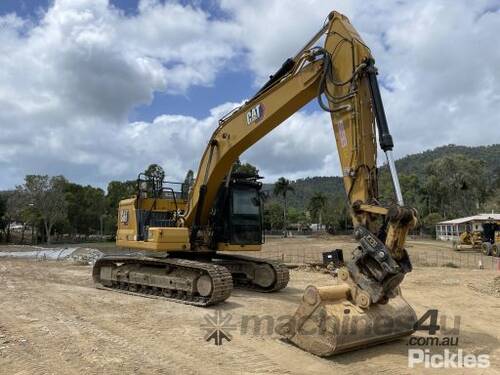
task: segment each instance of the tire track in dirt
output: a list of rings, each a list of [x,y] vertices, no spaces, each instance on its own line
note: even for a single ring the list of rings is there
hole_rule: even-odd
[[[189,363],[195,365],[190,368],[195,371],[218,373],[225,371],[231,372],[237,369],[243,369],[246,374],[284,374],[291,373],[286,369],[281,367],[268,357],[256,351],[254,347],[247,345],[234,348],[226,344],[223,349],[216,348],[210,343],[203,342],[203,332],[199,326],[202,320],[187,319],[183,320],[183,327],[171,327],[167,330],[161,331],[159,325],[154,326],[158,318],[154,318],[154,310],[145,308],[143,306],[130,315],[127,311],[121,320],[114,320],[112,328],[106,332],[117,336],[117,332],[123,333],[121,341],[117,343],[122,346],[125,351],[130,349],[130,340],[133,340],[133,346],[146,348],[150,355],[163,361],[175,355],[177,365]],[[76,313],[74,307],[78,302],[73,296],[64,302],[67,306],[64,310],[73,309]],[[103,326],[95,326],[92,330],[98,336],[103,336]],[[77,310],[80,317],[89,313],[89,305],[83,307],[86,311],[82,311],[81,307]],[[135,333],[140,333],[130,339],[124,334],[131,331],[132,326]],[[164,304],[165,302],[150,301],[146,306],[156,306]],[[199,312],[198,307],[186,309]],[[81,326],[83,322],[80,318],[76,324]],[[213,358],[219,358],[217,362],[213,364]],[[119,294],[115,299],[124,297]],[[92,324],[85,319],[85,324]],[[142,316],[138,320],[137,315]],[[168,349],[165,353],[165,345]],[[140,297],[130,297],[135,299]]]
[[[53,332],[57,341],[63,341],[62,346],[60,342],[56,347],[50,347],[50,353],[44,353],[43,348],[48,346],[38,341],[36,348],[16,348],[16,350],[10,351],[7,359],[16,370],[22,370],[32,374],[53,373],[53,369],[58,369],[60,373],[81,373],[82,368],[91,369],[90,373],[101,373],[100,369],[92,369],[93,363],[80,354],[78,360],[80,364],[75,370],[67,366],[62,370],[61,363],[54,353],[58,353],[60,358],[72,360],[72,354],[91,351],[92,344],[99,346],[104,344],[106,354],[122,358],[125,356],[128,363],[132,362],[133,371],[141,370],[143,366],[148,368],[147,373],[171,373],[180,372],[188,374],[195,374],[199,373],[196,369],[167,357],[154,355],[137,347],[135,341],[131,342],[118,335],[110,333],[103,327],[81,319],[82,296],[85,302],[85,296],[73,293],[61,293],[67,284],[60,283],[60,279],[54,278],[56,288],[46,288],[48,282],[36,283],[39,276],[30,273],[32,277],[17,279],[15,289],[33,289],[33,286],[45,288],[45,293],[32,293],[33,300],[29,303],[36,305],[38,310],[49,316],[50,320],[45,320],[40,325]],[[19,322],[15,318],[20,310],[29,310],[21,304],[15,306],[9,317],[5,314],[1,314],[1,320],[7,326],[19,326]],[[72,340],[67,340],[66,337],[74,338],[79,335],[85,336],[87,340]],[[37,334],[33,332],[26,332],[35,342],[38,338]],[[93,311],[89,316],[95,316],[95,305]],[[68,346],[74,349],[67,350]],[[43,296],[42,300],[37,296]]]
[[[93,283],[91,277],[91,268],[83,266],[77,268],[75,267],[68,269],[61,267],[61,264],[53,261],[47,261],[39,262],[27,260],[18,260],[19,264],[10,264],[9,267],[2,265],[0,269],[0,279],[6,279],[18,281],[21,279],[24,281],[30,280],[34,283],[43,284],[51,283],[74,286],[87,287],[93,287]],[[30,268],[29,274],[24,270],[28,267]],[[66,272],[61,272],[63,270]]]
[[[51,350],[45,350],[46,347],[29,339],[25,339],[28,335],[22,335],[10,333],[5,327],[5,325],[10,325],[12,321],[4,313],[0,313],[0,320],[3,325],[1,331],[8,339],[7,346],[1,346],[5,349],[0,350],[0,374],[48,374],[53,374],[55,369],[61,369],[61,365],[51,360],[53,354]],[[65,368],[64,369],[64,374],[79,374],[79,368]]]
[[[129,332],[131,327],[137,327],[144,324],[144,317],[138,323],[126,313],[122,320],[113,321],[113,333],[100,325],[96,325],[82,316],[94,316],[97,301],[93,304],[91,299],[81,298],[85,297],[74,293],[62,294],[66,286],[76,286],[67,283],[60,277],[50,277],[44,280],[42,272],[32,272],[31,281],[43,280],[44,284],[49,283],[60,284],[51,293],[53,298],[57,300],[57,310],[64,311],[64,315],[56,315],[58,321],[66,325],[70,335],[80,332],[90,333],[99,340],[106,342],[111,342],[114,346],[119,347],[122,353],[131,352],[137,355],[143,355],[144,351],[140,353],[133,347],[146,347],[149,354],[144,358],[156,365],[168,363],[177,367],[183,366],[183,371],[196,373],[198,369],[202,368],[204,372],[209,370],[215,373],[220,372],[222,367],[227,367],[230,372],[236,369],[244,369],[245,373],[253,374],[262,373],[290,373],[290,371],[280,366],[268,357],[256,351],[253,347],[246,345],[242,348],[225,348],[223,354],[207,350],[192,352],[184,350],[190,342],[199,343],[203,336],[201,329],[184,329],[180,331],[170,332],[172,336],[182,336],[182,343],[171,342],[168,348],[175,349],[175,357],[183,357],[182,361],[172,362],[171,358],[166,358],[163,352],[159,349],[163,346],[155,344],[160,338],[149,332],[141,331],[140,339],[136,337],[132,343],[127,339],[115,332]],[[209,366],[214,354],[218,354],[221,359],[220,363],[214,366]],[[188,326],[199,326],[202,320],[194,322],[183,322]],[[199,363],[200,366],[186,368],[185,363]],[[113,300],[125,297],[109,295]],[[74,317],[68,320],[68,312]],[[141,306],[146,303],[142,300]],[[102,294],[101,290],[95,292]],[[228,362],[228,366],[222,365]]]
[[[92,351],[92,347],[100,347],[105,356],[115,358],[126,359],[127,367],[131,367],[135,371],[140,370],[142,366],[149,373],[156,369],[168,373],[178,372],[189,374],[195,374],[199,373],[196,368],[183,361],[150,350],[154,346],[152,342],[142,345],[136,337],[127,338],[123,333],[130,332],[133,326],[125,324],[119,329],[110,330],[105,323],[116,325],[118,321],[90,320],[100,316],[94,312],[99,305],[84,304],[80,302],[82,296],[68,295],[56,302],[60,311],[55,315],[56,319],[70,331],[73,336],[80,335],[85,339],[79,339],[78,343],[81,348],[89,347],[87,351]],[[126,316],[117,313],[117,320],[121,318],[126,320]]]

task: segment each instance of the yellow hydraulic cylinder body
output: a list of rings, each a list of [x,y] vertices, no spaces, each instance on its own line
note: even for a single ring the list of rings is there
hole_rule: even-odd
[[[348,284],[342,283],[337,285],[321,287],[309,286],[305,291],[300,305],[292,318],[278,328],[278,333],[287,338],[297,346],[313,354],[320,356],[327,356],[361,348],[407,336],[414,332],[413,326],[417,319],[414,311],[401,294],[391,299],[385,304],[376,304],[364,309],[352,303],[351,288]]]

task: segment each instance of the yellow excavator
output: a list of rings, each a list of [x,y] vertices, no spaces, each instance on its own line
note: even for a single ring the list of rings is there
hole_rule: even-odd
[[[393,141],[388,128],[377,80],[377,71],[369,49],[345,16],[334,11],[329,15],[320,31],[292,58],[287,59],[281,67],[251,99],[222,118],[210,139],[201,159],[195,181],[188,193],[185,185],[178,191],[154,177],[139,176],[136,196],[119,202],[117,246],[142,251],[129,255],[104,256],[95,263],[93,275],[96,286],[100,288],[199,306],[207,306],[222,302],[230,296],[233,286],[243,287],[262,292],[274,292],[286,287],[289,280],[288,269],[281,263],[237,254],[233,251],[260,251],[263,242],[261,184],[257,175],[232,172],[233,165],[241,154],[309,102],[316,99],[323,110],[330,113],[341,164],[344,185],[354,227],[354,235],[359,244],[352,257],[338,273],[338,283],[324,287],[310,286],[305,290],[302,301],[294,316],[279,326],[279,332],[294,344],[316,355],[325,356],[401,337],[412,333],[416,317],[414,311],[401,295],[400,286],[405,274],[411,271],[412,266],[404,246],[408,230],[416,224],[416,212],[404,205],[393,157]],[[379,201],[377,183],[377,130],[379,143],[386,156],[395,192],[395,200],[386,204]]]

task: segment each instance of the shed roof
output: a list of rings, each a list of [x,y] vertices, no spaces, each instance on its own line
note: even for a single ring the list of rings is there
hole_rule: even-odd
[[[476,221],[500,221],[500,214],[492,213],[483,213],[477,215],[461,218],[439,222],[438,224],[461,224]]]

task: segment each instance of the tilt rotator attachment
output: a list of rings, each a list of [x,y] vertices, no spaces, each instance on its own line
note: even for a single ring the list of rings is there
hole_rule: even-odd
[[[338,284],[324,287],[308,286],[303,295],[301,303],[291,319],[278,327],[278,333],[302,349],[319,356],[326,356],[363,348],[368,346],[393,340],[412,334],[417,317],[413,309],[402,296],[399,286],[405,273],[412,269],[406,253],[402,259],[397,261],[390,256],[383,243],[365,228],[358,227],[354,233],[361,245],[355,250],[352,261],[338,271]]]
[[[379,238],[362,226],[358,226],[353,233],[359,242],[358,248],[353,252],[353,256],[346,266],[338,269],[338,285],[320,287],[310,286],[305,290],[301,303],[291,319],[278,327],[278,333],[306,351],[319,356],[326,356],[366,347],[372,345],[393,340],[413,333],[417,318],[415,312],[403,297],[399,286],[405,274],[411,271],[412,267],[406,250],[400,249],[396,257],[392,256],[387,248]],[[397,207],[388,212],[387,218],[392,225],[397,225],[400,230],[407,230],[414,222],[414,212],[411,208]]]

